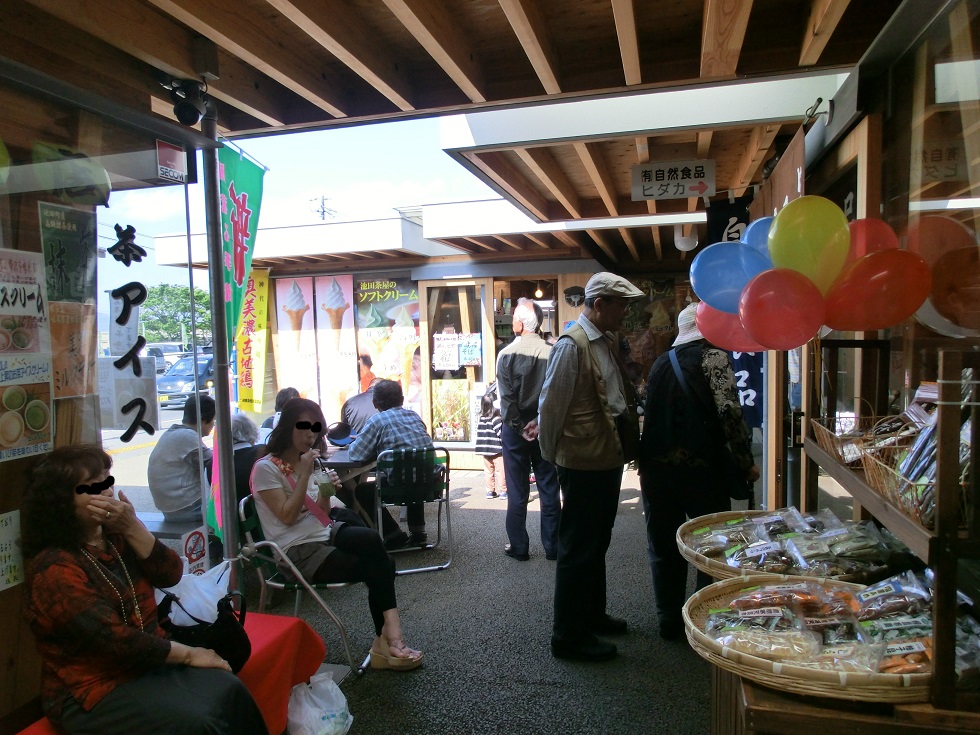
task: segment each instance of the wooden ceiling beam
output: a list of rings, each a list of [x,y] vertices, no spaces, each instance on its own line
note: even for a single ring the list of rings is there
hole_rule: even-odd
[[[619,260],[608,237],[607,231],[595,229],[588,229],[584,231],[597,244],[610,260],[611,262],[615,263]]]
[[[572,217],[582,217],[582,205],[579,196],[574,187],[560,167],[552,153],[547,148],[516,148],[514,152],[532,171]]]
[[[698,159],[707,159],[709,155],[713,132],[711,129],[697,132],[696,154]]]
[[[415,109],[411,84],[407,75],[383,44],[377,43],[376,33],[361,20],[349,3],[342,0],[264,0],[389,100],[401,111],[410,111]]]
[[[839,23],[851,0],[811,0],[809,16],[801,47],[799,66],[811,66],[816,64]]]
[[[82,3],[66,3],[61,0],[27,0],[33,6],[128,54],[174,78],[187,79],[201,78],[195,68],[193,47],[195,34],[153,9],[124,0],[101,0]],[[239,109],[267,125],[282,126],[288,122],[285,100],[274,94],[270,81],[231,55],[218,49],[218,67],[219,79],[209,82],[208,93],[220,102]],[[119,19],[124,19],[127,29],[139,29],[140,44],[133,44],[131,32],[120,33]],[[165,94],[161,85],[160,98]]]
[[[504,153],[490,152],[488,153],[475,153],[467,156],[469,161],[491,179],[516,202],[539,220],[549,220],[549,201],[542,196],[538,192],[519,170],[509,161]]]
[[[315,60],[302,57],[290,47],[279,44],[265,32],[265,24],[245,6],[232,0],[210,0],[204,3],[197,0],[146,0],[150,3],[263,73],[334,117],[346,117],[349,113],[348,103],[338,89],[334,89],[323,78]]]
[[[630,254],[635,261],[639,262],[640,258],[639,252],[633,233],[627,228],[619,228],[619,231],[624,240]]]
[[[545,94],[557,94],[562,92],[558,72],[557,56],[553,49],[545,20],[535,0],[499,0],[500,5],[544,88]]]
[[[610,171],[602,155],[601,149],[598,144],[591,143],[575,142],[573,146],[588,174],[600,197],[605,205],[609,215],[614,216],[619,215],[619,209],[615,187]]]
[[[544,249],[550,249],[552,247],[546,239],[548,236],[542,233],[525,233],[525,236],[533,243]]]
[[[499,252],[500,248],[496,247],[480,238],[465,236],[467,237],[462,237],[462,239],[475,245],[481,249],[487,250],[493,252]]]
[[[752,7],[752,0],[705,0],[703,17],[700,74],[701,78],[729,77],[735,74]]]
[[[471,51],[472,45],[466,41],[465,35],[443,3],[433,0],[384,0],[385,4],[427,52],[472,102],[484,102],[488,100],[483,74]]]
[[[523,251],[528,249],[525,243],[522,242],[522,235],[501,235],[499,234],[495,236],[497,240],[516,250]]]
[[[642,83],[642,75],[635,12],[635,0],[612,0],[612,7],[623,67],[626,85],[635,85]]]
[[[779,124],[772,124],[754,127],[750,140],[742,157],[732,188],[736,196],[741,196],[752,182],[757,171],[764,161],[780,128]]]

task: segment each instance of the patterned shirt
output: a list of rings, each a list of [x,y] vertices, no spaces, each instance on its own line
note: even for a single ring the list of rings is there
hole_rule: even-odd
[[[369,418],[363,429],[348,447],[348,455],[351,460],[358,462],[375,460],[382,451],[393,449],[430,448],[433,444],[423,420],[414,411],[400,407],[394,407],[378,413]]]
[[[120,684],[138,677],[150,669],[164,663],[172,647],[158,624],[154,587],[171,587],[180,580],[184,568],[177,553],[157,541],[146,559],[140,560],[127,546],[123,536],[112,534],[108,538],[122,556],[125,572],[112,551],[91,553],[99,567],[79,551],[51,548],[43,551],[28,562],[24,618],[33,631],[42,663],[42,705],[46,715],[57,723],[65,702],[72,696],[87,712]],[[137,617],[126,572],[133,582],[140,613]],[[143,630],[138,629],[142,618]]]

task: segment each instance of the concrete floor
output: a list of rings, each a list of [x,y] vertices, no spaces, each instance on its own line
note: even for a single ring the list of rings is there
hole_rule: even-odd
[[[663,734],[708,733],[710,713],[709,665],[694,653],[683,640],[664,643],[657,634],[638,479],[631,471],[624,479],[620,508],[607,561],[609,612],[628,619],[631,632],[615,639],[621,654],[611,662],[593,664],[559,661],[549,654],[555,564],[546,560],[537,535],[537,503],[532,502],[528,518],[532,560],[521,563],[503,555],[505,500],[485,499],[482,472],[454,471],[451,484],[452,517],[455,546],[452,566],[448,570],[400,577],[395,581],[400,611],[409,644],[426,651],[424,666],[407,674],[369,670],[361,677],[350,676],[341,684],[355,719],[352,731],[362,735],[506,734]],[[357,657],[365,655],[374,637],[367,610],[366,588],[360,585],[327,592],[327,601],[345,622]],[[305,600],[300,613],[328,643],[328,663],[344,663],[337,630],[314,602]],[[395,554],[399,568],[417,565],[420,556],[444,558],[439,550]],[[270,612],[292,614],[292,596],[279,602]],[[246,583],[250,599],[257,601],[253,572]],[[434,506],[430,506],[430,537],[434,527]]]

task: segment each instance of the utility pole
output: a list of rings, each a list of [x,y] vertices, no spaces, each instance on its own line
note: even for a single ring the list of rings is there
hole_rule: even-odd
[[[328,207],[326,203],[329,201],[329,197],[321,195],[320,197],[312,198],[310,201],[312,211],[323,221],[327,219],[335,219],[337,215],[337,210]]]

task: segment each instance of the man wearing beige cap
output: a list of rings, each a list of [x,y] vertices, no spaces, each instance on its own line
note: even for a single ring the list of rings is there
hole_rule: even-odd
[[[616,646],[596,636],[626,633],[627,621],[610,616],[606,610],[606,579],[605,558],[616,516],[624,464],[635,458],[639,437],[635,394],[618,356],[618,344],[614,336],[631,304],[646,295],[624,278],[604,271],[591,277],[586,286],[583,312],[576,323],[572,324],[552,349],[539,402],[538,435],[542,456],[556,465],[564,499],[560,515],[551,651],[555,657],[592,661],[609,660],[617,654]]]

